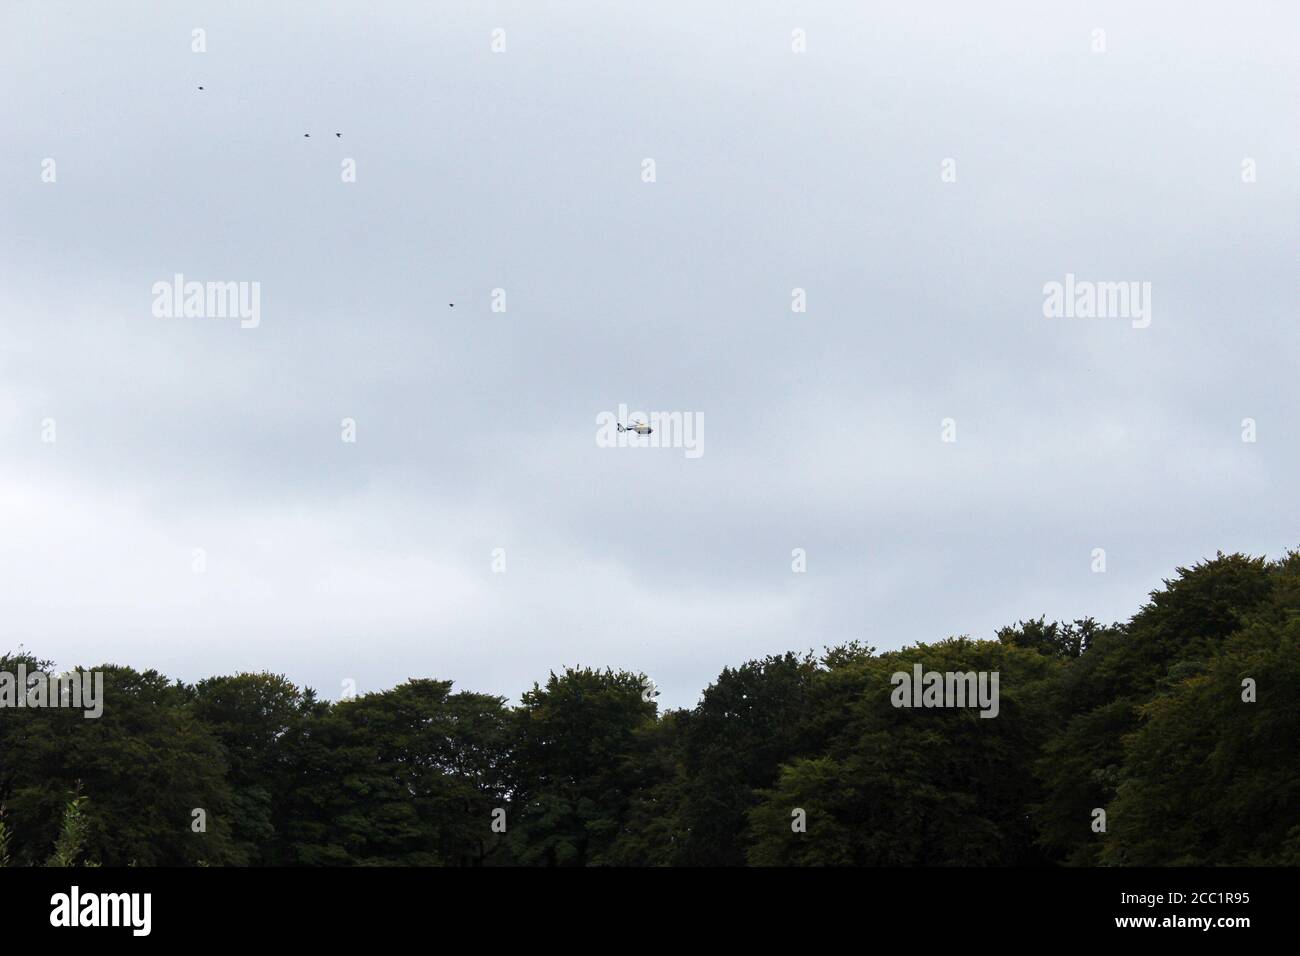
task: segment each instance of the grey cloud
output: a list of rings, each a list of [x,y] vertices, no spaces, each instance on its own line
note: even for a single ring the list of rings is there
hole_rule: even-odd
[[[1027,615],[1123,617],[1176,565],[1221,548],[1275,553],[1296,543],[1281,524],[1300,476],[1293,405],[1296,218],[1294,9],[1255,3],[1226,18],[1176,4],[1104,5],[1075,16],[1028,3],[883,11],[843,4],[792,13],[783,3],[726,8],[503,4],[493,10],[340,4],[337,14],[145,4],[8,4],[0,34],[0,176],[0,455],[0,581],[9,632],[62,665],[114,659],[193,679],[218,670],[270,667],[332,695],[346,676],[374,688],[421,673],[512,696],[563,663],[624,666],[649,672],[669,705],[688,704],[725,663],[860,637],[881,647],[991,629]],[[1065,275],[1153,283],[1153,324],[1043,318],[1041,288]],[[263,323],[151,317],[150,286],[179,272],[193,279],[261,282]],[[706,454],[597,448],[595,417],[619,407],[704,414]],[[189,52],[192,27],[208,29],[209,53]],[[809,53],[788,52],[793,27],[808,30]],[[1089,552],[1107,547],[1109,572],[1091,574]],[[41,158],[57,159],[58,184],[39,182]],[[807,288],[809,312],[790,313],[791,288]],[[1241,418],[1258,419],[1259,442],[1239,441]],[[956,445],[938,441],[943,417],[958,421]],[[793,547],[808,549],[808,573],[790,572]],[[339,442],[343,417],[357,419],[357,444]],[[1258,161],[1259,182],[1240,182],[1242,157]],[[189,570],[194,546],[208,549],[206,575]],[[1096,26],[1107,29],[1108,53],[1088,53]],[[938,181],[943,158],[957,159],[957,183]],[[338,180],[345,157],[358,160],[357,184]],[[508,573],[490,572],[494,547],[507,548]],[[508,52],[487,50],[496,26],[507,29]],[[59,425],[54,447],[39,441],[44,417]],[[644,157],[657,160],[658,182],[639,181]],[[507,289],[508,312],[489,310],[495,287]]]

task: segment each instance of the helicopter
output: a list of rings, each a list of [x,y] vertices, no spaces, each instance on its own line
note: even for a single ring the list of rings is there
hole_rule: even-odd
[[[619,432],[634,432],[638,435],[648,435],[653,432],[653,428],[644,422],[633,420],[629,425],[625,426],[619,422],[617,427]]]

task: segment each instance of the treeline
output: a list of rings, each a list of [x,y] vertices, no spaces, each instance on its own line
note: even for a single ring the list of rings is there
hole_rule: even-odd
[[[454,690],[450,680],[415,679],[387,691],[332,704],[274,674],[240,674],[181,684],[154,672],[106,665],[103,717],[62,709],[0,709],[0,798],[9,866],[40,865],[66,852],[69,803],[77,800],[77,863],[109,865],[1107,865],[1300,864],[1300,551],[1275,562],[1233,554],[1180,570],[1125,624],[1022,622],[985,641],[957,638],[881,653],[853,642],[815,653],[787,653],[725,669],[693,708],[660,713],[638,673],[569,667],[526,692],[516,708],[497,696]],[[997,672],[1000,699],[996,718],[982,718],[976,708],[911,709],[893,706],[891,677],[920,663],[927,672]],[[0,657],[0,673],[50,665],[21,651]]]

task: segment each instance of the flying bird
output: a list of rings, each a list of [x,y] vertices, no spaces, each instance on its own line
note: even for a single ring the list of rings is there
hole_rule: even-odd
[[[341,138],[341,132],[336,132],[336,136],[337,138]]]

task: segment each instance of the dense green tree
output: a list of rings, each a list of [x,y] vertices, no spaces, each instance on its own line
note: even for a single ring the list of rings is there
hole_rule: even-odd
[[[1215,559],[1198,563],[1192,568],[1177,568],[1177,577],[1164,581],[1165,588],[1152,592],[1149,600],[1127,624],[1125,640],[1111,643],[1094,677],[1112,698],[1144,696],[1166,681],[1171,665],[1204,661],[1218,652],[1228,637],[1241,627],[1247,616],[1267,602],[1276,576],[1264,558],[1219,554]]]
[[[566,668],[562,674],[551,673],[545,686],[536,685],[524,694],[516,716],[516,793],[512,805],[511,844],[517,858],[525,864],[548,865],[606,865],[626,823],[637,784],[636,756],[644,750],[638,732],[655,719],[656,705],[647,695],[643,676],[624,671]]]
[[[659,720],[645,722],[635,729],[630,750],[624,763],[627,804],[618,832],[601,861],[616,866],[670,866],[677,863],[685,833],[681,821],[681,803],[685,780],[677,752],[682,711],[669,711]]]
[[[1038,651],[1049,656],[1065,659],[1077,659],[1090,648],[1099,634],[1115,630],[1102,627],[1093,618],[1086,618],[1067,623],[1045,621],[1045,616],[1035,620],[1023,621],[1017,625],[1005,627],[996,632],[1001,642]]]
[[[680,716],[680,749],[684,775],[678,798],[680,846],[674,861],[686,865],[743,865],[745,861],[745,836],[749,810],[758,802],[757,791],[774,783],[781,764],[807,749],[813,739],[812,683],[818,667],[812,656],[787,653],[724,669],[718,679],[706,689],[698,706]]]
[[[282,807],[297,772],[292,759],[294,747],[322,710],[311,690],[302,691],[281,675],[244,673],[239,675],[211,678],[198,682],[188,695],[191,712],[211,730],[224,749],[233,796],[231,819],[232,832],[241,852],[251,862],[258,864],[286,863],[288,854],[275,820],[278,807]]]
[[[76,709],[0,707],[0,864],[15,865],[861,865],[1093,865],[1300,864],[1300,552],[1273,562],[1232,553],[1179,570],[1126,622],[1025,620],[999,630],[994,641],[956,638],[885,653],[852,642],[824,652],[771,656],[724,669],[692,708],[659,714],[640,674],[572,667],[525,692],[516,708],[497,696],[453,691],[451,682],[418,678],[381,693],[330,703],[274,674],[238,674],[181,685],[155,672],[106,665],[103,716],[89,720]],[[896,674],[911,675],[915,664],[925,672],[998,674],[998,715],[985,719],[977,707],[895,707]],[[22,650],[0,657],[0,677],[20,670],[49,672],[52,664]],[[1093,831],[1095,810],[1106,810],[1107,830]]]
[[[1101,856],[1102,862],[1132,865],[1253,865],[1292,862],[1300,825],[1300,650],[1300,555],[1294,554],[1270,569],[1275,584],[1269,604],[1245,613],[1251,620],[1205,663],[1203,672],[1191,672],[1140,706],[1141,727],[1125,739],[1125,755],[1115,798],[1109,808],[1109,831]]]
[[[412,680],[388,691],[341,702],[317,718],[293,748],[300,784],[289,797],[290,819],[286,827],[292,855],[299,863],[324,864],[481,865],[501,856],[504,840],[491,829],[493,809],[505,808],[509,783],[510,717],[500,697],[469,693],[452,693],[450,681]]]
[[[88,798],[84,811],[84,851],[86,858],[107,865],[184,865],[203,861],[215,864],[242,864],[250,862],[231,839],[230,813],[233,801],[223,749],[210,730],[184,706],[184,691],[156,672],[106,665],[92,669],[104,675],[103,715],[88,720],[80,709],[48,708],[0,712],[0,782],[5,808],[22,826],[13,826],[10,854],[17,865],[37,864],[51,853],[70,797],[79,792]],[[206,815],[206,832],[196,832],[192,826],[196,808]]]
[[[1042,862],[1033,850],[1030,810],[1038,795],[1029,769],[1048,732],[1050,676],[1060,664],[1038,652],[1003,643],[958,638],[876,656],[856,655],[831,668],[823,678],[850,692],[842,726],[820,754],[799,758],[783,767],[776,785],[760,793],[761,801],[750,814],[752,833],[748,862],[763,865],[1021,865]],[[998,715],[984,718],[974,706],[924,708],[895,706],[893,674],[902,673],[910,680],[916,663],[925,671],[999,674]],[[795,830],[791,814],[804,813],[807,831]]]
[[[1113,628],[1093,637],[1088,650],[1063,670],[1053,695],[1065,717],[1058,734],[1046,744],[1037,770],[1044,783],[1044,798],[1035,811],[1039,822],[1038,842],[1055,858],[1075,865],[1100,862],[1105,841],[1092,827],[1094,810],[1106,808],[1116,796],[1125,760],[1124,739],[1139,729],[1142,706],[1155,695],[1200,672],[1244,621],[1267,602],[1278,575],[1263,559],[1219,554],[1215,559],[1177,570],[1123,628]]]

